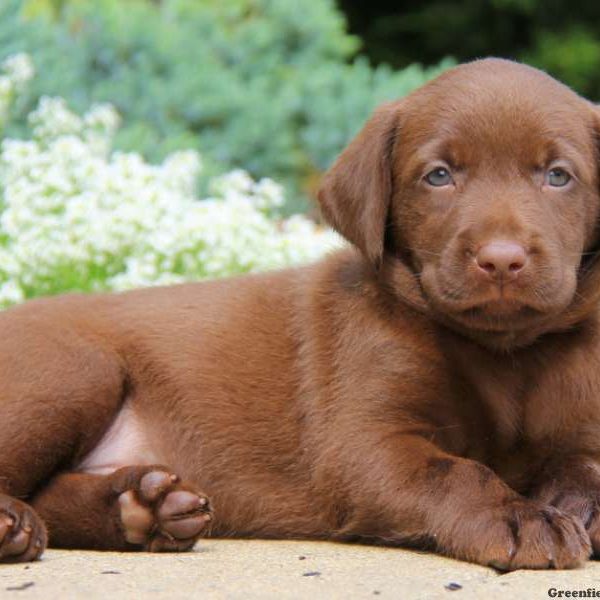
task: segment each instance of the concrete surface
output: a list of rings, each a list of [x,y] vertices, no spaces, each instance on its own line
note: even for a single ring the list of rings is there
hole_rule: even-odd
[[[491,569],[467,564],[433,555],[397,549],[315,542],[204,540],[190,554],[130,554],[48,550],[41,562],[0,566],[0,598],[13,599],[128,599],[250,599],[342,599],[346,600],[367,598],[481,600],[548,599],[550,587],[565,591],[595,589],[600,598],[600,563],[588,563],[584,568],[573,571],[520,571],[501,575]]]

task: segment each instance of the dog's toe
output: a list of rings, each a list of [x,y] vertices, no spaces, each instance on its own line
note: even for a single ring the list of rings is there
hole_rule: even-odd
[[[158,516],[164,532],[169,534],[176,539],[186,540],[198,536],[211,520],[207,498],[187,490],[176,490],[166,495],[158,511]]]
[[[164,471],[151,471],[143,476],[140,482],[140,493],[143,499],[147,502],[153,502],[160,498],[164,493],[168,489],[179,480],[178,476]]]

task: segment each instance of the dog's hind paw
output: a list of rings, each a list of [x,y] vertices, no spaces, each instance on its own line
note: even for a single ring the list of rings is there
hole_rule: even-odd
[[[183,551],[192,548],[198,539],[208,531],[212,518],[212,511],[208,498],[196,490],[190,485],[180,481],[179,477],[163,467],[126,467],[114,473],[122,490],[118,497],[121,523],[125,538],[130,544],[137,545],[141,549],[154,552],[167,551]]]

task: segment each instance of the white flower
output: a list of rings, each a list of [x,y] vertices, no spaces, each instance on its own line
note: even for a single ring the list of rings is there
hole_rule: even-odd
[[[0,96],[0,125],[4,125],[8,117],[9,111],[16,94],[20,93],[24,90],[25,85],[33,76],[34,72],[33,65],[28,55],[24,54],[16,54],[9,57],[0,64]]]
[[[0,66],[1,70],[5,72],[12,82],[17,86],[21,86],[30,80],[35,75],[35,70],[30,57],[24,53],[19,53],[10,56],[2,62]]]
[[[18,284],[14,280],[10,280],[0,284],[0,306],[7,306],[11,304],[18,303],[24,299],[24,295],[23,291]]]
[[[107,103],[93,105],[84,116],[83,121],[87,128],[93,128],[104,132],[108,135],[113,135],[119,127],[120,121],[120,116],[112,105]]]
[[[77,115],[68,109],[66,101],[62,98],[43,96],[40,100],[37,109],[29,115],[28,119],[33,131],[35,137],[41,140],[47,139],[51,140],[61,135],[80,135],[83,129],[83,120]]]

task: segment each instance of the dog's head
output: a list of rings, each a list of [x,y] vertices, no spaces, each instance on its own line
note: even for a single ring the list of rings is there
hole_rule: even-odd
[[[598,178],[600,110],[539,70],[505,60],[485,59],[454,68],[402,100],[379,109],[326,175],[319,197],[324,215],[340,233],[357,246],[376,271],[408,270],[417,282],[424,307],[445,323],[485,343],[504,348],[528,342],[544,331],[566,328],[582,318],[597,304],[600,282],[592,259],[597,242],[600,202]],[[399,287],[409,287],[408,278]],[[415,292],[398,289],[399,294]]]

